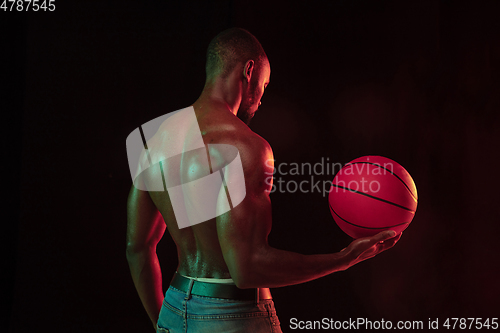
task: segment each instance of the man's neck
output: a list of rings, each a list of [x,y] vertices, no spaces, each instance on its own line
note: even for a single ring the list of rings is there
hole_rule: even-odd
[[[227,78],[223,79],[219,77],[210,82],[207,82],[199,99],[202,105],[206,103],[218,108],[224,107],[223,108],[228,110],[236,116],[242,99],[242,94],[243,90],[242,83],[234,73],[229,75]]]

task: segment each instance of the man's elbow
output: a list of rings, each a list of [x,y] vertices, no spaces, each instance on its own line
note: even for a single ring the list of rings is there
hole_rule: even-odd
[[[259,272],[259,266],[252,264],[248,261],[249,262],[243,261],[247,263],[239,266],[234,273],[233,271],[231,275],[233,280],[238,288],[243,289],[255,288],[264,287],[265,281],[263,281]]]
[[[240,289],[245,289],[254,288],[254,284],[251,279],[250,279],[247,277],[236,277],[238,278],[233,278],[233,282],[234,281],[236,286]]]
[[[266,287],[265,281],[264,281],[254,274],[248,274],[239,277],[235,279],[233,278],[234,281],[236,285],[239,289],[259,288],[263,288]]]
[[[145,255],[146,255],[152,251],[156,250],[150,246],[146,245],[148,244],[143,244],[128,242],[126,246],[126,257],[129,262],[134,260]]]
[[[127,244],[126,249],[126,251],[125,252],[127,261],[130,262],[134,260],[137,256],[137,252],[138,253],[134,248],[130,247]]]

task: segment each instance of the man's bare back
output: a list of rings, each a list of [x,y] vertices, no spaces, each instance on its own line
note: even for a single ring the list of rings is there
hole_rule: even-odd
[[[270,78],[270,67],[268,59],[258,41],[243,29],[230,29],[211,41],[207,58],[207,80],[202,94],[192,106],[192,121],[180,122],[178,126],[160,128],[154,137],[147,142],[151,160],[162,162],[143,172],[144,176],[132,185],[128,201],[127,256],[133,279],[141,300],[155,327],[163,300],[161,271],[156,253],[156,246],[167,228],[177,246],[179,264],[176,270],[182,275],[198,278],[232,278],[237,289],[279,287],[307,282],[332,273],[343,270],[393,247],[401,236],[391,231],[382,232],[374,236],[355,240],[340,252],[326,254],[304,255],[271,247],[267,242],[272,223],[270,192],[273,183],[268,179],[274,170],[272,149],[265,140],[250,130],[247,124],[257,110]],[[202,219],[187,227],[179,227],[180,221],[174,212],[173,199],[167,191],[145,191],[140,189],[152,189],[161,178],[164,188],[189,183],[221,170],[231,162],[236,152],[241,160],[242,173],[230,168],[223,170],[224,187],[219,185],[218,196],[212,196],[212,218],[207,221]],[[245,187],[245,195],[237,202],[229,203],[230,209],[221,209],[224,194],[231,201],[228,189]],[[194,186],[190,186],[189,200],[197,202],[208,198]],[[194,140],[199,140],[196,149],[186,149]],[[254,50],[254,54],[246,52],[245,44]],[[173,150],[182,153],[174,156],[168,153]],[[142,154],[143,163],[147,156]],[[233,50],[227,53],[225,47]]]
[[[218,151],[217,144],[229,145],[243,149],[242,141],[263,146],[267,145],[267,142],[248,128],[244,123],[227,110],[223,104],[217,105],[199,102],[193,105],[199,129],[195,125],[188,130],[188,137],[196,135],[200,130],[206,149],[205,151],[201,149],[194,152],[185,154],[181,160],[175,159],[163,163],[164,175],[166,183],[186,183],[203,177],[213,172],[217,172],[227,164],[222,152]],[[169,195],[167,191],[150,191],[149,195],[160,212],[177,247],[179,264],[177,270],[180,274],[192,277],[215,278],[232,278],[224,259],[219,240],[215,218],[189,227],[180,229],[177,222]],[[148,143],[149,151],[153,154],[172,149],[168,134],[159,132]],[[148,169],[150,179],[160,179],[157,174],[159,170],[155,168]],[[245,184],[250,193],[256,184],[250,181]],[[205,163],[207,154],[209,157],[209,164]]]

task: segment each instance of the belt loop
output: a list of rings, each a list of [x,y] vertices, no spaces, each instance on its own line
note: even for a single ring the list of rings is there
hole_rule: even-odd
[[[191,292],[195,281],[194,279],[188,279],[190,280],[189,283],[188,288],[186,292],[186,295],[185,300],[189,300],[191,296]]]
[[[255,291],[255,304],[258,305],[260,300],[259,299],[259,288],[256,288]]]

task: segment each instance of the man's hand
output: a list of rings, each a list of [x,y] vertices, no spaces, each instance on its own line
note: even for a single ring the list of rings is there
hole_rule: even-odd
[[[395,231],[390,230],[384,231],[370,237],[360,238],[355,240],[346,248],[341,251],[342,252],[346,251],[350,258],[351,258],[349,266],[350,267],[360,262],[373,257],[380,253],[389,249],[393,247],[401,237],[402,233],[396,235]]]

